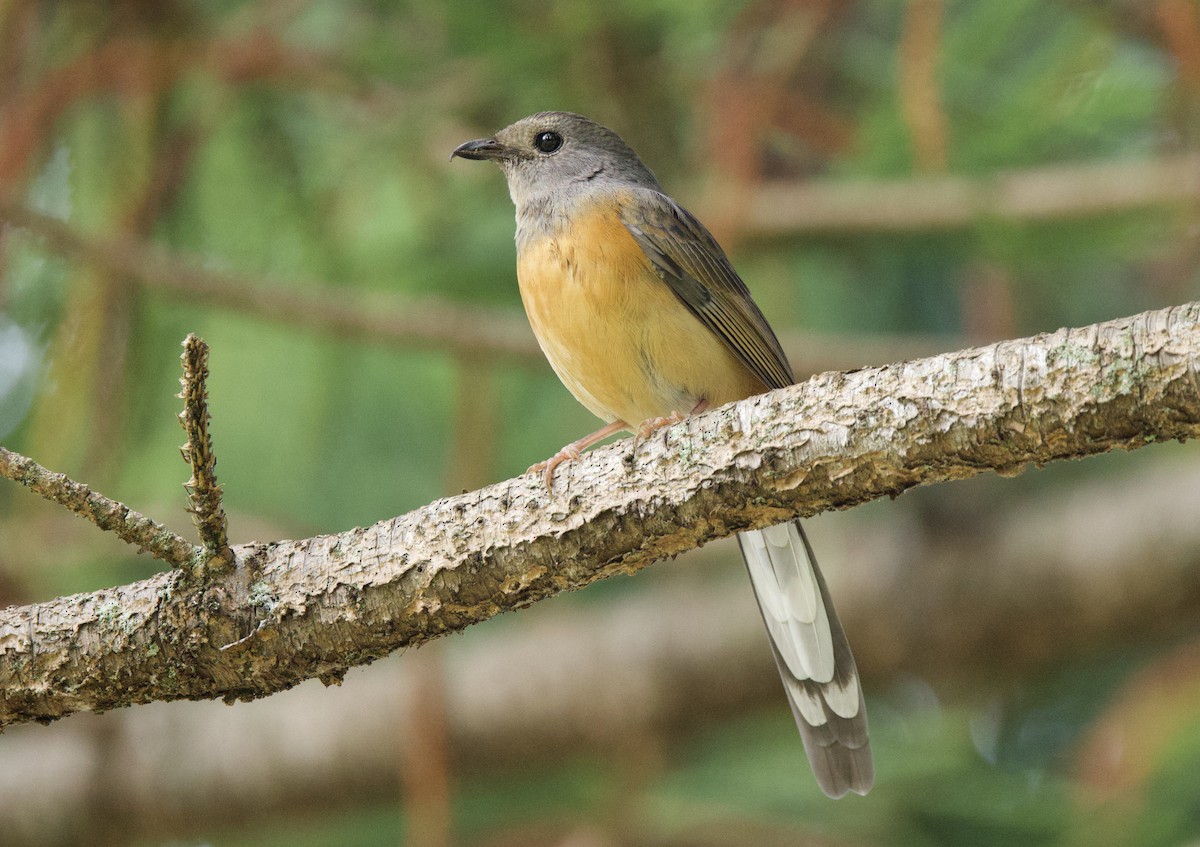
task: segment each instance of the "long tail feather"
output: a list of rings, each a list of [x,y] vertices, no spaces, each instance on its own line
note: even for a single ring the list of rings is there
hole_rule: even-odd
[[[849,791],[866,794],[874,783],[874,768],[869,742],[865,704],[853,656],[810,545],[798,521],[739,534],[738,538],[768,633],[773,654],[814,773],[822,790],[831,797],[841,797]]]

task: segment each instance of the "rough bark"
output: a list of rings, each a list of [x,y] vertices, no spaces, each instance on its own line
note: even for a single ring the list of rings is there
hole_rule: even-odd
[[[867,513],[859,511],[810,522],[808,531],[823,558],[840,613],[850,629],[869,700],[887,692],[897,672],[906,680],[934,678],[937,691],[967,690],[971,699],[990,697],[999,679],[1044,671],[1045,665],[1114,645],[1127,649],[1136,641],[1175,641],[1200,615],[1200,464],[1195,450],[1173,447],[1118,474],[1108,469],[1082,485],[1060,485],[997,505],[993,484],[971,486],[953,524],[922,522],[913,511],[933,498],[912,497]],[[13,844],[72,845],[92,826],[85,798],[91,793],[93,811],[120,809],[127,840],[190,830],[271,808],[316,809],[371,797],[395,797],[398,761],[417,754],[425,742],[411,716],[421,708],[429,672],[404,657],[349,676],[342,690],[309,685],[232,710],[213,702],[156,704],[53,727],[14,726],[0,744],[0,828]],[[619,756],[626,738],[675,737],[692,723],[716,724],[760,705],[787,714],[754,600],[734,547],[725,541],[647,576],[650,585],[599,602],[538,604],[512,626],[489,626],[447,643],[439,661],[453,771],[461,775],[575,755],[588,746]],[[96,786],[79,774],[97,774]]]
[[[1101,324],[855,373],[831,373],[691,419],[635,449],[625,442],[600,450],[560,470],[553,493],[530,475],[435,503],[401,517],[336,535],[238,546],[233,571],[207,582],[176,570],[129,586],[0,611],[0,725],[157,700],[261,697],[312,677],[337,682],[347,668],[612,574],[628,572],[733,532],[897,494],[919,484],[964,478],[988,470],[1017,474],[1024,466],[1200,434],[1200,302]]]
[[[227,520],[221,501],[223,491],[216,478],[216,459],[208,426],[211,419],[207,406],[208,344],[193,334],[189,334],[183,343],[184,349],[181,359],[183,365],[182,390],[178,397],[184,400],[184,410],[178,417],[189,439],[181,448],[181,453],[192,469],[192,476],[184,486],[189,498],[189,510],[205,551],[205,567],[223,567],[233,560],[227,537]]]
[[[51,471],[30,459],[0,447],[0,476],[18,482],[40,496],[64,507],[90,521],[103,530],[112,532],[127,543],[137,546],[140,552],[148,552],[162,560],[177,567],[190,567],[197,559],[199,549],[162,525],[122,504],[94,491],[88,486]]]

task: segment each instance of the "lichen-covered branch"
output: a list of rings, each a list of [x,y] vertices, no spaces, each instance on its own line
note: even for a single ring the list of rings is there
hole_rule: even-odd
[[[827,561],[840,616],[853,634],[856,662],[873,691],[887,691],[899,676],[927,680],[937,689],[982,691],[1104,649],[1177,642],[1193,634],[1200,605],[1200,530],[1194,507],[1200,500],[1200,454],[1168,448],[1121,472],[1070,486],[1047,486],[999,510],[971,496],[954,512],[964,523],[949,533],[920,520],[903,502],[861,520],[823,522],[808,531]],[[716,544],[712,554],[727,561],[721,578],[704,567],[705,555],[690,560],[709,573],[695,580],[681,574],[603,603],[545,605],[512,626],[456,641],[452,650],[438,651],[452,760],[502,768],[596,746],[610,751],[623,738],[678,731],[702,714],[713,723],[779,701],[774,665],[763,645],[762,624],[735,547]],[[312,797],[314,772],[333,774],[352,761],[356,779],[334,778],[322,788],[324,802],[360,802],[363,784],[393,785],[397,756],[416,757],[426,742],[410,723],[398,734],[395,727],[428,702],[428,663],[409,662],[407,654],[383,672],[350,675],[351,691],[329,697],[312,686],[249,709],[174,708],[149,717],[128,709],[54,733],[8,734],[0,743],[0,827],[12,844],[31,843],[52,819],[61,830],[83,832],[89,810],[120,808],[129,833],[161,832],[177,818],[200,830],[263,805],[300,809]],[[76,778],[80,749],[94,732],[109,740],[101,755],[114,764],[97,785]],[[321,727],[320,746],[295,743],[297,726]],[[228,768],[241,754],[255,762],[231,781]],[[146,785],[156,786],[155,803],[142,803]],[[854,559],[837,558],[838,549],[854,549]],[[3,790],[19,780],[20,795]]]
[[[184,539],[153,520],[59,473],[52,472],[29,458],[0,447],[0,476],[16,481],[40,496],[61,505],[85,518],[104,530],[113,532],[123,540],[175,567],[191,565],[198,549]],[[5,667],[0,664],[0,685],[4,680]],[[7,657],[0,645],[0,663]]]
[[[217,480],[215,470],[216,461],[208,428],[210,417],[207,406],[208,344],[193,334],[189,334],[183,343],[184,351],[180,358],[183,366],[182,390],[179,396],[184,402],[184,409],[178,417],[189,438],[181,448],[181,452],[192,469],[192,477],[185,485],[189,500],[189,509],[207,557],[206,568],[210,571],[212,562],[230,563],[234,557],[227,540],[227,520],[221,504],[222,489]]]
[[[200,585],[173,571],[129,586],[0,611],[0,724],[56,718],[80,709],[106,709],[150,700],[260,697],[312,677],[336,682],[349,667],[610,575],[625,573],[736,531],[896,494],[916,485],[962,478],[988,470],[1012,475],[1027,465],[1200,435],[1200,302],[1124,319],[880,368],[822,374],[803,384],[718,409],[670,428],[636,449],[624,442],[599,450],[559,471],[553,493],[530,475],[434,503],[403,516],[336,535],[238,546],[232,570]]]

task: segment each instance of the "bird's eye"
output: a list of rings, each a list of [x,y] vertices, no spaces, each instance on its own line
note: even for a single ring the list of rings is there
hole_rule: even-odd
[[[534,140],[534,146],[541,152],[547,154],[551,154],[560,148],[563,142],[562,136],[556,132],[550,131],[544,131],[537,134]]]

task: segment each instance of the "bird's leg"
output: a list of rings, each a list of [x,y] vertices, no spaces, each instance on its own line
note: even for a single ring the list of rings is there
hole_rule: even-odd
[[[706,398],[701,398],[687,415],[675,410],[670,416],[650,418],[646,419],[639,426],[635,438],[635,445],[639,445],[655,432],[665,427],[679,423],[694,415],[699,414],[708,408],[709,403]]]
[[[558,465],[567,460],[577,460],[583,451],[614,434],[629,428],[628,424],[621,420],[617,420],[592,433],[566,445],[553,456],[546,460],[535,464],[528,469],[527,473],[543,472],[546,488],[551,491],[554,471]]]

